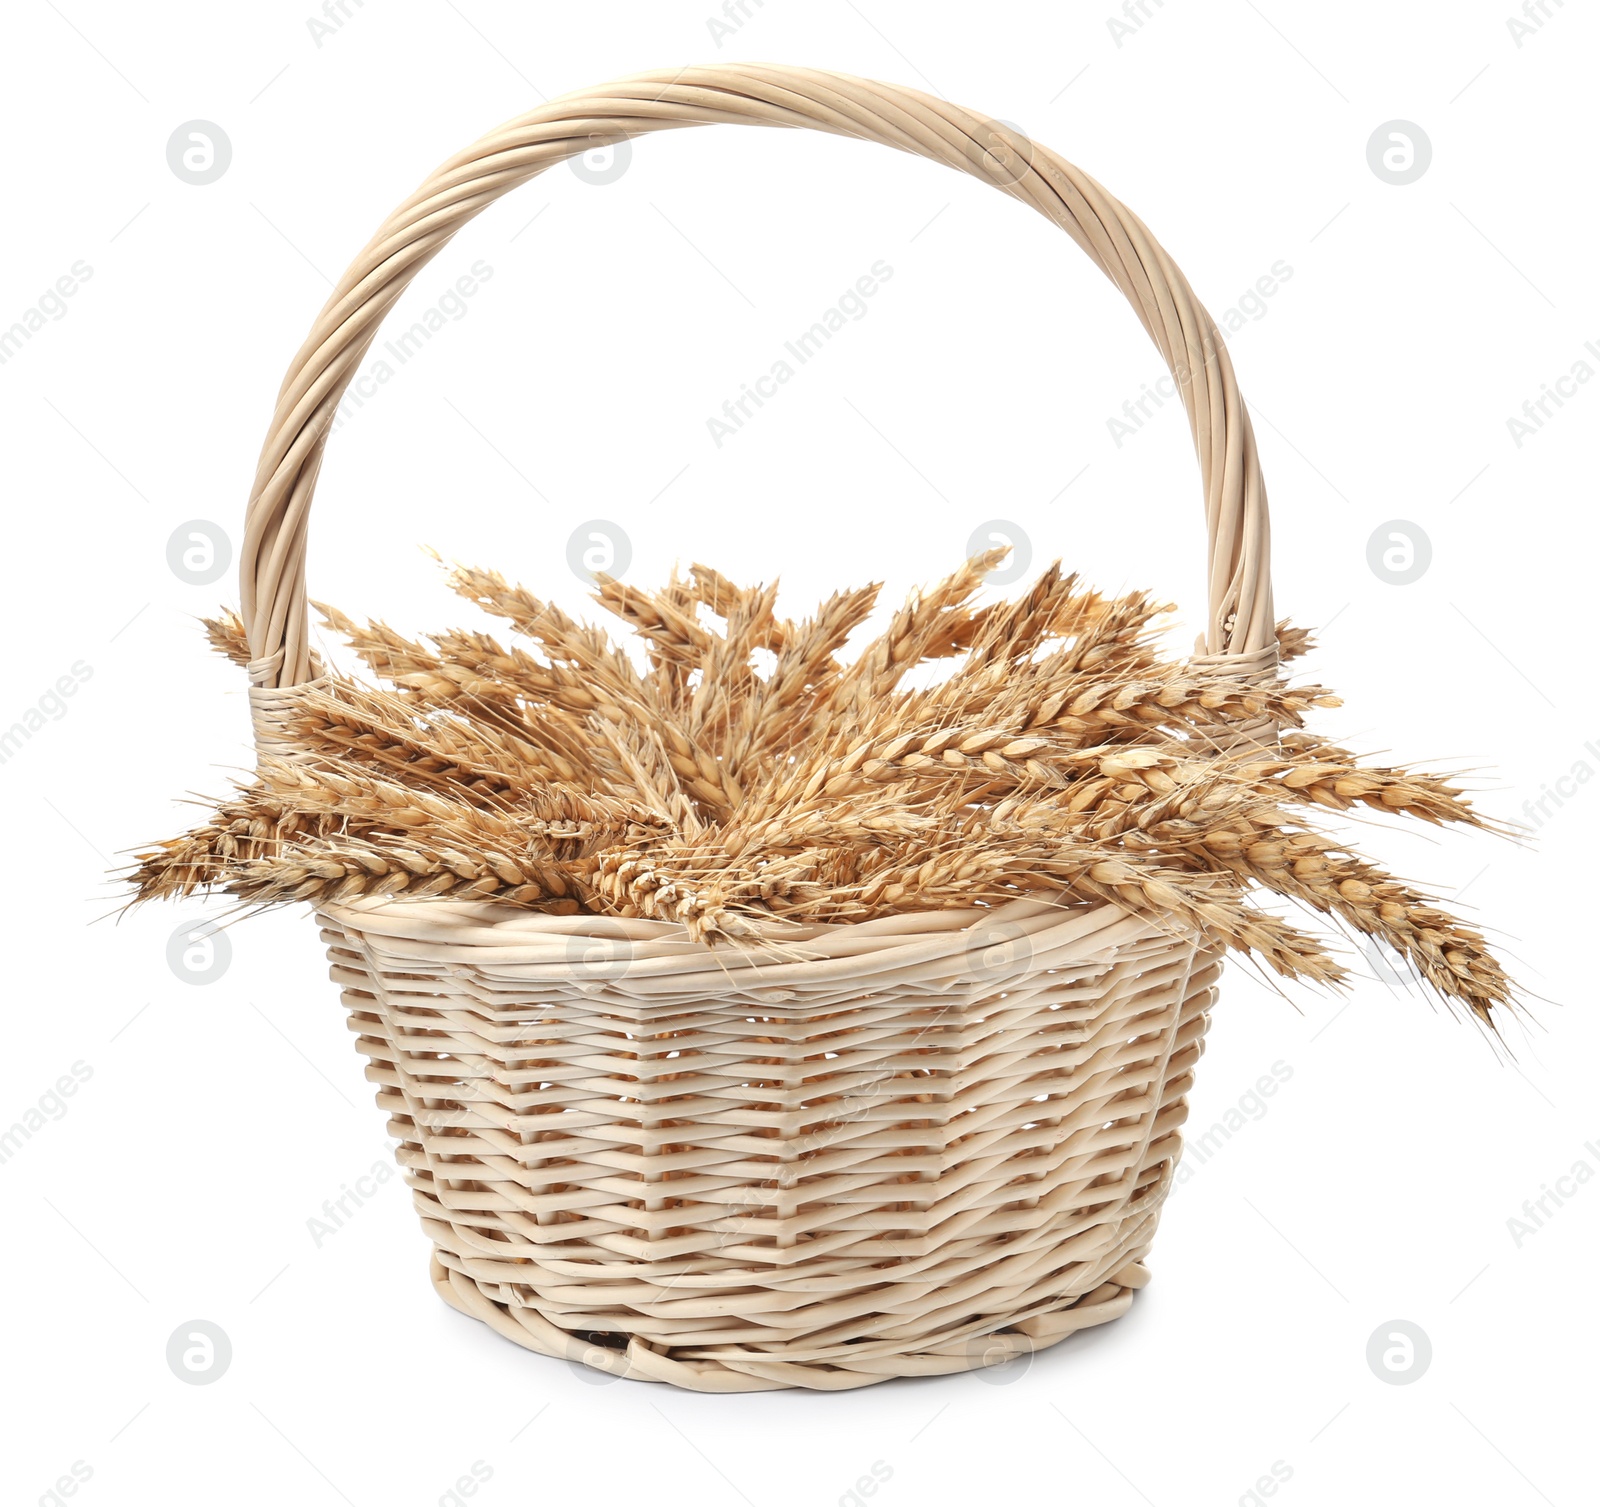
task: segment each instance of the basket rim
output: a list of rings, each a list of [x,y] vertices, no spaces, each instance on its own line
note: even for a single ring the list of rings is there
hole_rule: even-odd
[[[551,916],[500,903],[374,898],[318,906],[317,915],[389,969],[461,972],[590,994],[671,997],[762,996],[766,1003],[788,1003],[807,1008],[848,988],[862,993],[951,979],[951,963],[966,956],[960,971],[981,995],[1057,966],[1079,968],[1102,959],[1109,968],[1131,951],[1199,954],[1215,950],[1210,939],[1137,916],[1110,902],[1063,904],[1027,898],[996,909],[974,907],[803,928],[774,927],[771,951],[709,946],[692,939],[681,923],[628,921],[599,915]]]

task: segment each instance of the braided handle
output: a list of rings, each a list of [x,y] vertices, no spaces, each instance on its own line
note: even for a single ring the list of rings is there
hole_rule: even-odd
[[[736,64],[652,73],[556,99],[495,130],[444,164],[392,214],[341,279],[287,373],[256,472],[240,554],[242,614],[252,654],[251,679],[258,688],[297,686],[315,674],[308,642],[304,561],[307,519],[329,425],[385,314],[420,270],[464,224],[507,192],[570,157],[656,130],[709,123],[803,127],[880,142],[969,173],[1028,203],[1067,232],[1126,297],[1175,376],[1187,409],[1204,485],[1208,534],[1208,612],[1204,649],[1241,673],[1261,673],[1275,663],[1267,504],[1252,430],[1221,335],[1183,277],[1138,218],[1085,174],[1051,152],[991,120],[911,89],[808,69]]]

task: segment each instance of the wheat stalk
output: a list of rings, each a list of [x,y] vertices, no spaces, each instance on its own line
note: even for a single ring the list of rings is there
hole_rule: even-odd
[[[294,844],[276,854],[244,861],[233,870],[224,887],[231,893],[254,906],[305,900],[321,905],[358,898],[405,895],[412,898],[490,899],[567,914],[576,913],[588,892],[584,877],[575,867],[565,871],[547,862],[501,853],[483,853],[417,838],[375,834],[364,837],[341,835],[313,846]]]

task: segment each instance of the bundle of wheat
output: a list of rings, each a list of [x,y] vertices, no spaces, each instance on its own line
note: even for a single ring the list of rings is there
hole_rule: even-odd
[[[1153,622],[1166,608],[1142,592],[1107,599],[1052,564],[1019,599],[978,606],[973,598],[1004,552],[992,551],[911,598],[853,658],[839,653],[875,606],[877,587],[836,593],[803,621],[777,617],[775,586],[741,587],[702,564],[655,592],[601,576],[595,597],[644,641],[644,670],[616,643],[491,571],[454,567],[454,590],[510,624],[530,647],[459,629],[416,639],[321,608],[386,690],[332,674],[294,694],[282,718],[293,752],[263,757],[255,779],[215,806],[205,824],[140,856],[132,879],[137,899],[218,886],[252,906],[368,895],[490,899],[562,914],[585,912],[676,921],[705,944],[771,946],[775,926],[863,920],[903,911],[1002,905],[1027,893],[1114,904],[1157,923],[1190,927],[1289,976],[1338,984],[1346,975],[1318,940],[1250,902],[1257,887],[1287,897],[1389,945],[1441,994],[1487,1024],[1512,989],[1481,935],[1312,824],[1316,809],[1378,811],[1491,828],[1447,778],[1372,764],[1298,729],[1308,710],[1339,704],[1320,686],[1233,680],[1158,657]],[[250,659],[239,619],[228,612],[205,623],[212,645],[241,665]],[[931,687],[903,688],[908,670],[933,659],[950,665]],[[1305,653],[1308,634],[1279,624],[1280,659]]]

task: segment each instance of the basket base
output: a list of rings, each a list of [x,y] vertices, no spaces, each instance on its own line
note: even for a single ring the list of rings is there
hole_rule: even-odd
[[[1000,1366],[1053,1345],[1084,1329],[1117,1319],[1131,1307],[1133,1292],[1149,1283],[1149,1273],[1139,1253],[1094,1290],[1053,1309],[1014,1322],[995,1332],[960,1335],[944,1343],[908,1353],[877,1356],[851,1367],[773,1360],[752,1352],[739,1360],[678,1359],[635,1336],[624,1351],[589,1342],[550,1323],[531,1308],[507,1305],[488,1296],[474,1279],[431,1258],[429,1277],[440,1297],[458,1312],[487,1324],[502,1336],[530,1350],[600,1374],[595,1377],[660,1382],[700,1392],[749,1392],[785,1389],[848,1390],[906,1376],[936,1376]]]

